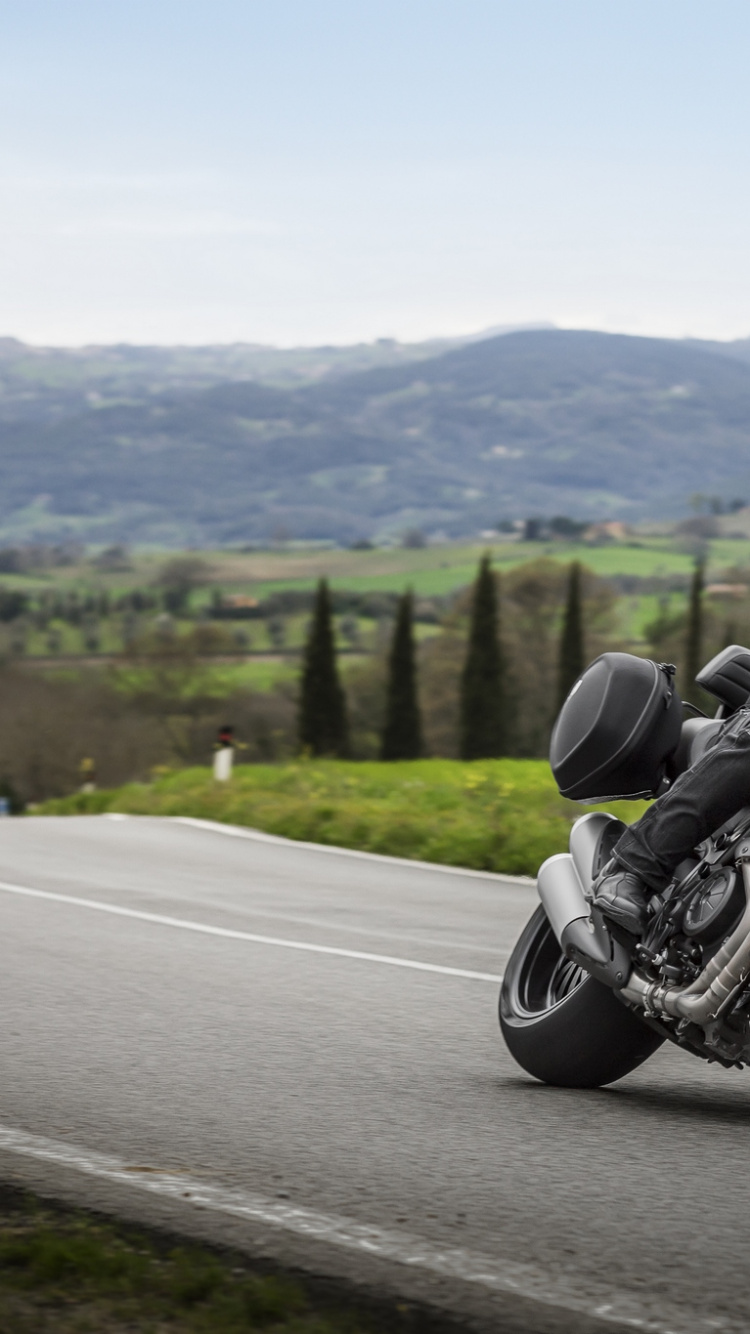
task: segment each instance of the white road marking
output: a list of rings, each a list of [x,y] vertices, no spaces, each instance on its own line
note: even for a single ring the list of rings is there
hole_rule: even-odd
[[[156,925],[230,939],[312,953],[341,957],[413,970],[499,984],[502,980],[502,975],[435,964],[394,956],[390,956],[274,937],[201,923],[185,919],[128,908],[118,905],[4,882],[0,882],[0,891],[22,896],[50,901],[146,922]]]
[[[545,1271],[541,1266],[441,1245],[403,1231],[364,1224],[344,1216],[332,1215],[236,1189],[213,1184],[157,1168],[130,1164],[118,1158],[0,1125],[0,1151],[22,1156],[179,1202],[182,1206],[227,1215],[323,1243],[480,1287],[498,1294],[509,1294],[649,1334],[706,1334],[707,1329],[729,1333],[740,1326],[702,1319],[684,1311],[665,1312],[660,1303],[652,1312],[643,1299],[572,1274],[555,1274]]]
[[[439,873],[486,879],[502,883],[517,884],[532,888],[537,881],[529,877],[509,875],[375,853],[333,845],[326,845],[290,839],[256,830],[193,817],[157,817],[177,823],[232,837],[242,838],[320,853],[364,859],[406,868],[434,871]],[[106,819],[126,819],[131,817],[118,813],[107,813]]]

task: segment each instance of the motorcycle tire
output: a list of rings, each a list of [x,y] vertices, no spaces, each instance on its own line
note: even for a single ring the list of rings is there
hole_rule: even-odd
[[[647,1060],[666,1040],[628,1009],[612,992],[563,955],[541,904],[523,931],[508,962],[500,994],[500,1026],[510,1054],[525,1071],[545,1084],[572,1088],[598,1088],[621,1078]]]

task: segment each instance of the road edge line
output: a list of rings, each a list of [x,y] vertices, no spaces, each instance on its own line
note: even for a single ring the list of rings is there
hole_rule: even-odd
[[[681,1311],[666,1323],[641,1313],[630,1292],[603,1288],[587,1297],[580,1296],[575,1278],[553,1275],[535,1263],[507,1259],[435,1242],[408,1232],[365,1223],[237,1189],[209,1183],[182,1173],[132,1163],[101,1151],[90,1150],[0,1124],[0,1151],[57,1167],[181,1204],[185,1208],[223,1215],[398,1266],[408,1271],[421,1271],[443,1279],[468,1284],[501,1297],[515,1297],[579,1317],[599,1319],[604,1325],[633,1328],[644,1334],[675,1334],[697,1330],[697,1324],[687,1324]]]
[[[496,882],[520,885],[527,888],[533,888],[537,882],[534,878],[479,870],[376,853],[334,845],[328,845],[292,839],[243,826],[238,826],[194,817],[180,816],[158,816],[151,817],[198,828],[232,837],[241,837],[256,841],[303,849],[314,852],[346,856],[409,868],[486,879]],[[114,812],[106,812],[108,816],[125,814]],[[124,818],[144,818],[128,815]]]

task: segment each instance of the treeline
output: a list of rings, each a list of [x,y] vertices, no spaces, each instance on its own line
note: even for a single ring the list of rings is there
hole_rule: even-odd
[[[580,563],[571,564],[566,576],[548,562],[537,562],[533,569],[508,577],[505,590],[487,555],[481,561],[468,608],[468,634],[448,633],[422,645],[421,664],[414,635],[414,600],[411,591],[401,596],[386,661],[350,674],[348,688],[361,749],[363,712],[370,711],[370,748],[377,735],[377,753],[382,760],[417,759],[426,753],[455,754],[467,760],[537,752],[561,703],[587,661],[584,627],[584,578]],[[303,664],[298,717],[298,740],[301,748],[316,756],[331,755],[347,758],[356,753],[345,692],[337,671],[330,595],[326,580],[320,580]],[[453,676],[453,737],[434,743],[434,685],[438,676],[444,689]],[[604,587],[586,588],[591,612],[590,648],[603,631],[608,601]],[[370,690],[369,709],[363,710],[362,685],[372,685],[374,673],[379,674],[379,691]],[[424,675],[425,729],[419,687],[420,673]],[[559,630],[556,604],[565,593]],[[449,712],[442,701],[443,727]],[[436,651],[440,654],[442,670],[437,671]],[[539,616],[546,603],[549,617]]]
[[[79,632],[79,648],[91,654],[101,650],[103,627],[116,617],[120,645],[126,651],[143,630],[142,617],[146,614],[158,615],[163,597],[157,592],[136,589],[113,598],[105,589],[92,593],[80,593],[75,590],[45,590],[33,597],[25,592],[0,585],[0,622],[11,628],[8,647],[15,656],[22,657],[28,650],[29,637],[35,633],[44,634],[42,645],[47,654],[54,655],[60,653],[63,647],[62,629],[67,626]]]
[[[300,679],[285,681],[269,691],[228,690],[209,660],[224,632],[219,625],[199,623],[184,635],[141,634],[115,664],[103,669],[84,669],[78,679],[50,678],[11,657],[0,670],[0,781],[20,804],[74,791],[84,779],[83,761],[92,761],[97,782],[105,786],[148,777],[155,767],[207,763],[218,727],[230,721],[241,744],[238,762],[283,760],[301,752],[392,760],[415,755],[544,754],[558,689],[560,635],[570,580],[569,571],[551,560],[520,567],[500,579],[484,560],[475,585],[452,603],[437,633],[421,639],[411,593],[399,599],[379,650],[353,662],[341,678],[333,633],[333,600],[325,583],[318,589]],[[611,635],[611,612],[616,599],[604,583],[584,570],[580,575],[587,655],[595,655]]]
[[[500,577],[483,558],[472,590],[444,621],[441,634],[418,643],[414,634],[413,597],[409,592],[401,597],[388,653],[347,673],[345,692],[338,678],[330,623],[331,601],[325,582],[319,586],[313,632],[307,646],[299,713],[297,743],[313,753],[393,759],[438,755],[468,759],[505,756],[530,757],[546,755],[552,724],[567,694],[587,664],[605,650],[633,650],[617,633],[617,597],[613,589],[575,561],[566,568],[547,560],[532,562]],[[684,698],[711,713],[716,705],[694,682],[699,669],[720,649],[733,642],[750,644],[750,601],[743,571],[727,571],[729,606],[706,602],[704,564],[696,560],[686,605],[672,611],[666,595],[654,620],[646,627],[647,642],[640,652],[676,664],[678,689]],[[319,694],[309,683],[310,678],[328,682]],[[326,720],[327,700],[336,724],[330,729]]]
[[[24,616],[37,628],[45,628],[53,621],[61,621],[73,626],[80,626],[86,617],[104,619],[113,614],[132,612],[141,613],[160,610],[164,603],[164,595],[154,591],[136,589],[115,597],[105,590],[88,593],[80,593],[75,590],[45,590],[33,596],[26,592],[0,585],[0,621],[9,622]]]
[[[0,547],[0,573],[22,574],[69,566],[77,563],[85,557],[85,545],[78,542],[70,541],[57,544],[30,544],[20,547]]]
[[[218,620],[253,620],[275,615],[290,615],[313,612],[317,595],[311,590],[282,590],[257,601],[254,605],[236,604],[228,600],[219,589],[213,591],[209,606],[211,617]],[[375,620],[395,615],[399,602],[399,594],[388,591],[361,592],[354,590],[334,589],[329,591],[330,606],[334,615],[351,615]],[[414,599],[413,618],[422,623],[437,624],[453,602],[452,596],[436,595],[429,598]]]
[[[547,754],[550,730],[560,702],[583,666],[604,650],[628,647],[618,637],[618,596],[611,586],[583,567],[542,559],[499,575],[484,558],[473,586],[452,602],[435,634],[417,624],[413,594],[403,593],[374,653],[340,661],[334,636],[334,600],[325,582],[318,587],[299,678],[284,680],[269,692],[227,687],[210,661],[228,631],[215,623],[197,623],[184,635],[140,634],[112,667],[82,670],[77,679],[52,678],[11,657],[0,667],[0,788],[18,805],[74,791],[84,779],[83,761],[93,762],[97,782],[105,786],[149,778],[155,767],[207,764],[218,727],[230,722],[240,743],[237,762],[280,761],[305,752],[392,761],[419,755],[473,758],[488,756],[535,757]],[[648,629],[646,655],[677,663],[679,692],[705,706],[690,687],[690,673],[727,642],[750,642],[750,598],[740,599],[723,612],[705,601],[702,567],[696,566],[689,605],[675,612],[665,599]]]
[[[175,632],[175,621],[228,628],[226,633],[213,636],[217,652],[244,652],[254,642],[247,622],[264,623],[270,645],[278,651],[287,646],[288,618],[312,612],[316,594],[309,590],[284,590],[257,601],[246,599],[235,602],[216,589],[208,601],[196,604],[191,601],[192,587],[175,579],[163,587],[135,588],[116,595],[104,590],[83,593],[73,589],[52,589],[33,594],[0,584],[0,623],[12,626],[11,651],[21,657],[27,650],[29,636],[38,631],[45,635],[42,647],[49,655],[61,652],[63,640],[60,632],[68,627],[81,632],[79,646],[89,652],[98,652],[107,626],[107,642],[125,651],[157,621],[163,633]],[[362,647],[361,619],[381,623],[395,617],[399,594],[388,592],[361,593],[343,589],[331,593],[332,610],[339,618],[339,632],[352,648]],[[453,599],[449,597],[419,598],[414,605],[414,618],[420,623],[437,625],[445,615]]]

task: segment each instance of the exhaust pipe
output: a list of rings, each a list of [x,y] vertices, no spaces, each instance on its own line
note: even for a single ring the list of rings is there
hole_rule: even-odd
[[[624,947],[612,939],[600,913],[587,902],[573,858],[570,854],[556,854],[545,861],[539,871],[537,884],[539,896],[553,931],[565,956],[578,964],[600,981],[612,988],[620,988],[626,983],[631,970],[631,963]]]
[[[561,945],[563,933],[570,924],[579,919],[588,919],[590,911],[573,858],[570,854],[563,853],[552,856],[545,861],[538,872],[537,889],[546,914],[557,940]]]

